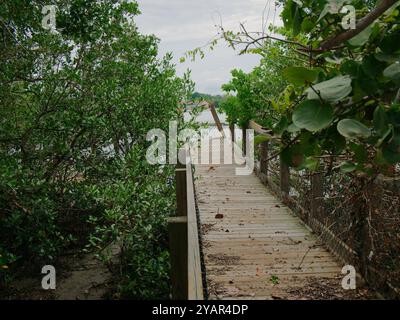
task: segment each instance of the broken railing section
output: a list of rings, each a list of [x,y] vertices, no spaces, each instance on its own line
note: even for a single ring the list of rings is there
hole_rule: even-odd
[[[172,298],[175,300],[204,300],[203,292],[200,247],[195,201],[193,173],[192,169],[192,165],[190,161],[186,164],[182,164],[178,162],[176,169],[176,188],[177,210],[177,216],[170,218],[168,222],[171,264]],[[179,159],[185,159],[190,160],[189,155],[189,151],[185,149],[179,149]]]
[[[214,104],[209,104],[209,108],[213,117],[215,123],[219,131],[223,136],[224,134],[223,126],[220,120]]]

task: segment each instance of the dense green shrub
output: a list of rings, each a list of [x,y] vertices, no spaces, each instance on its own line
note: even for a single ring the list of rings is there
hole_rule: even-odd
[[[42,28],[42,1],[23,1],[7,0],[0,3],[0,260],[1,274],[12,275],[20,265],[50,264],[66,250],[75,246],[101,249],[116,241],[123,245],[123,295],[139,297],[166,296],[168,291],[168,255],[166,247],[165,217],[173,211],[173,189],[167,182],[170,175],[169,168],[149,167],[144,158],[148,144],[145,137],[148,131],[155,128],[167,129],[170,120],[180,118],[178,105],[186,95],[190,95],[191,84],[187,77],[181,79],[177,77],[169,55],[158,58],[158,38],[139,34],[133,19],[139,13],[137,3],[130,1],[91,1],[85,0],[57,1],[57,33]]]

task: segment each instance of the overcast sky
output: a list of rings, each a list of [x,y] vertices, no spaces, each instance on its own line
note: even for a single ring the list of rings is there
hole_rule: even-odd
[[[275,13],[274,0],[137,0],[142,14],[136,18],[136,22],[141,32],[147,34],[154,34],[161,39],[160,49],[161,55],[171,51],[174,56],[174,61],[177,65],[178,74],[182,75],[188,68],[192,70],[192,78],[196,83],[196,91],[214,94],[221,93],[221,85],[230,80],[230,71],[235,68],[239,68],[248,72],[259,63],[259,57],[255,55],[246,55],[238,56],[238,52],[232,50],[222,43],[212,52],[206,51],[206,57],[202,60],[198,59],[194,62],[188,61],[184,63],[179,63],[179,59],[189,50],[206,45],[218,32],[215,26],[221,22],[226,30],[238,30],[239,23],[244,23],[249,31],[262,31],[263,12],[270,23],[279,24],[279,13]]]

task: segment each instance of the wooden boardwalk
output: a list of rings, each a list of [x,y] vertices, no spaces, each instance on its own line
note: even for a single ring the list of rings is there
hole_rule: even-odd
[[[318,239],[289,209],[273,196],[254,174],[247,176],[238,176],[235,172],[236,165],[195,165],[195,185],[200,217],[203,251],[209,299],[302,299],[331,298],[337,290],[341,290],[341,266],[332,254],[325,249]]]

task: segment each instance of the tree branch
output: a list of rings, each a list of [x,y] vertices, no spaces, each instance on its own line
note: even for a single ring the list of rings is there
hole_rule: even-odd
[[[321,50],[329,50],[334,47],[335,47],[344,42],[354,37],[363,31],[385,12],[387,10],[397,2],[397,0],[382,0],[376,8],[367,15],[357,24],[355,29],[351,29],[329,39],[321,44]]]

